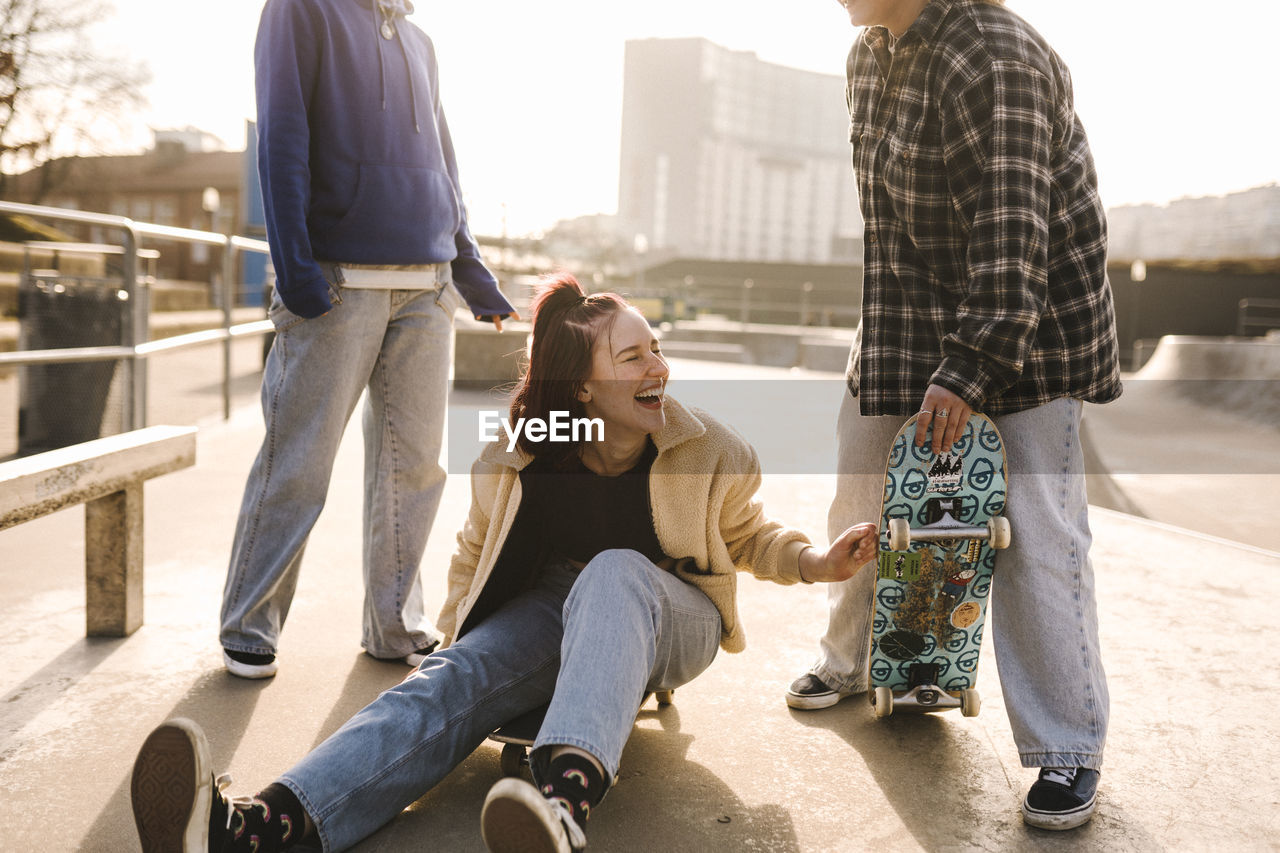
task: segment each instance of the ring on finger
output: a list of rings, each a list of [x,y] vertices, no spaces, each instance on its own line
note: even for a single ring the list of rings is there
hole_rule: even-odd
[[[945,419],[949,417],[949,410],[945,407],[936,411],[936,417],[941,419]]]

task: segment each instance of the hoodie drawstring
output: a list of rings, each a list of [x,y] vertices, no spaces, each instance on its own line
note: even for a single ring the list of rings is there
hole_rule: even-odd
[[[402,38],[397,38],[398,34],[395,24],[397,18],[403,18],[413,10],[412,4],[406,0],[376,0],[372,7],[378,48],[382,111],[387,109],[386,69],[382,41],[398,40],[408,79],[412,120],[417,133],[421,132],[417,111],[416,87],[410,59]]]

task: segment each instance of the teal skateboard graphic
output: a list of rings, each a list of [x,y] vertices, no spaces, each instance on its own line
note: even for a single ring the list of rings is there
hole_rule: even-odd
[[[974,414],[949,452],[935,455],[928,441],[920,448],[914,444],[917,415],[909,418],[893,440],[886,469],[876,584],[873,597],[869,665],[869,694],[878,718],[900,711],[938,711],[959,707],[965,716],[976,716],[981,703],[975,684],[996,551],[1009,546],[1012,531],[1003,513],[1006,501],[1007,475],[1003,444],[995,425],[984,415]]]

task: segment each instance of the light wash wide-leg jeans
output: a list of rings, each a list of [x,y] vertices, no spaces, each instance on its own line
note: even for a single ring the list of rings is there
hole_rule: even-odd
[[[431,290],[385,290],[330,287],[334,306],[325,316],[307,320],[290,313],[275,296],[269,313],[278,330],[264,372],[261,396],[265,425],[264,441],[249,475],[237,524],[222,607],[220,640],[225,649],[254,653],[274,653],[293,597],[306,542],[324,504],[336,453],[345,428],[362,393],[368,390],[363,417],[364,447],[363,561],[364,601],[362,646],[380,659],[405,656],[439,638],[426,613],[418,570],[447,478],[439,462],[446,413],[453,312],[462,300],[448,280]]]
[[[511,601],[446,648],[432,653],[405,681],[383,693],[279,779],[296,794],[315,825],[324,851],[344,850],[383,826],[423,795],[477,748],[495,727],[552,700],[535,745],[535,779],[547,745],[576,745],[596,757],[613,778],[644,692],[676,688],[700,674],[716,656],[720,634],[720,617],[703,592],[658,568],[635,551],[615,550],[601,553],[579,572],[569,563],[554,563],[544,569],[536,586]]]
[[[1009,476],[1007,515],[1013,531],[1012,546],[998,555],[990,615],[1001,686],[1020,760],[1027,767],[1086,767],[1100,770],[1108,723],[1109,699],[1099,642],[1082,449],[1080,442],[1081,402],[1064,398],[1027,411],[992,418],[1004,439]],[[828,530],[832,538],[857,521],[879,521],[885,462],[889,447],[905,418],[860,416],[857,400],[845,392],[837,422],[837,492],[829,511]],[[813,672],[832,688],[856,692],[866,690],[871,604],[876,572],[866,569],[850,580],[828,586],[829,622]]]

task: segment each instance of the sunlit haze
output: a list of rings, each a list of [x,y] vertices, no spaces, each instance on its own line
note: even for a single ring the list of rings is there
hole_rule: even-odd
[[[616,210],[624,41],[637,38],[701,36],[728,48],[753,51],[769,62],[840,75],[854,31],[843,11],[832,0],[657,0],[626,4],[595,0],[417,2],[412,19],[433,37],[440,57],[443,95],[458,155],[471,220],[477,232],[498,233],[505,217],[510,234],[535,232],[564,217]],[[1092,142],[1107,206],[1223,193],[1280,180],[1280,113],[1274,106],[1280,59],[1276,48],[1280,3],[1235,0],[1210,3],[1181,0],[1009,0],[1008,5],[1044,33],[1073,70],[1077,106]],[[217,134],[231,149],[244,147],[244,120],[253,116],[252,45],[263,0],[115,0],[116,12],[96,33],[105,49],[147,57],[153,77],[147,107],[125,147],[138,150],[150,143],[150,128],[198,127]]]

